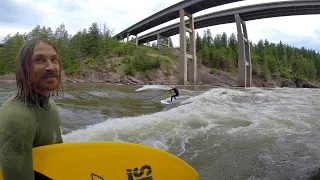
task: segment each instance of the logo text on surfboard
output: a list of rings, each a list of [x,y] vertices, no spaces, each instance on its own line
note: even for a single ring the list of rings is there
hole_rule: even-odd
[[[92,180],[103,180],[103,177],[101,177],[95,174],[91,173],[91,176]]]
[[[150,166],[149,165],[145,165],[140,168],[140,171],[138,171],[138,167],[134,168],[133,170],[131,169],[127,169],[128,180],[153,180],[152,175],[151,177],[152,170]]]

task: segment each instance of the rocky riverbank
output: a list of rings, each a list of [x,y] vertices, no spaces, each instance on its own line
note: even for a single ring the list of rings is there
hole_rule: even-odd
[[[161,84],[165,85],[174,84],[178,84],[178,72],[171,72],[171,75],[168,75],[160,70],[155,70],[149,75],[123,76],[110,72],[98,72],[92,71],[82,72],[78,74],[74,75],[67,75],[63,74],[63,83],[107,83],[130,84],[144,85]],[[213,73],[206,66],[201,66],[198,70],[198,81],[197,85],[203,85],[207,84],[224,87],[237,87],[237,78],[236,73],[225,72],[223,71],[217,70]],[[281,87],[304,88],[320,88],[320,82],[309,82],[297,79],[295,80],[291,79],[287,79],[280,77],[272,77],[270,81],[265,81],[264,79],[257,76],[253,76],[252,83],[252,87]],[[0,77],[0,83],[15,83],[15,75],[11,74],[12,75],[5,75]]]
[[[92,71],[75,75],[64,76],[64,82],[71,83],[108,83],[131,84],[146,85],[159,84],[163,85],[172,84],[178,84],[178,74],[177,70],[170,73],[164,72],[158,69],[153,71],[150,75],[146,75],[142,76],[141,75],[131,76],[123,76],[110,72],[104,72],[104,73]],[[198,81],[195,85],[203,85],[208,84],[216,86],[227,87],[238,87],[237,78],[237,74],[223,71],[217,70],[212,74],[211,69],[201,65],[198,69]],[[288,79],[276,76],[272,77],[270,81],[265,81],[265,79],[258,76],[253,76],[252,81],[252,87],[281,87],[304,88],[320,88],[320,82],[310,82],[302,80],[296,79]]]

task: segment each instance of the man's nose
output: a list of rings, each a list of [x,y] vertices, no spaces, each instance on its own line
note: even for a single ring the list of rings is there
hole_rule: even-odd
[[[53,70],[54,68],[53,64],[50,59],[47,59],[45,67],[45,70]]]

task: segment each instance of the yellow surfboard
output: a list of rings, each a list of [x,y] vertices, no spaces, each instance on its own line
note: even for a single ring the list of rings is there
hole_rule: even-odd
[[[51,180],[49,179],[58,180],[198,180],[200,175],[188,164],[179,158],[169,153],[159,149],[143,145],[120,142],[79,142],[77,143],[67,143],[44,146],[33,148],[34,171],[35,169],[36,180]],[[2,174],[0,179],[2,180]]]

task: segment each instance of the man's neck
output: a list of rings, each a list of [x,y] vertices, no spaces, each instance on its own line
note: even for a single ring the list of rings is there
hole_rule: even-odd
[[[29,97],[29,99],[33,102],[37,104],[41,107],[45,109],[48,109],[48,105],[50,96],[49,92],[48,94],[44,93],[41,91],[37,91],[33,90],[32,95],[34,97]]]
[[[43,95],[41,96],[49,97],[50,93],[49,91],[45,91],[37,90],[36,92],[39,94]]]

